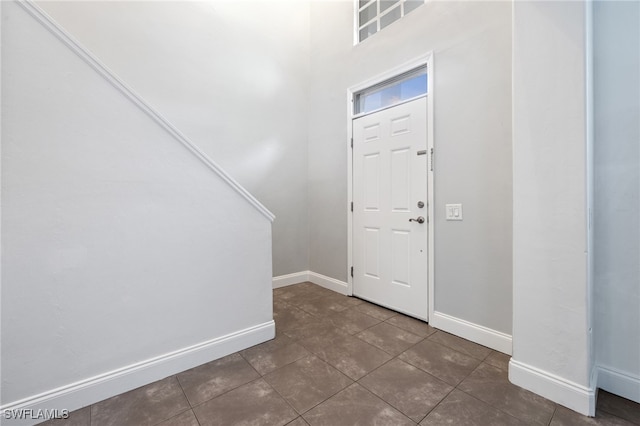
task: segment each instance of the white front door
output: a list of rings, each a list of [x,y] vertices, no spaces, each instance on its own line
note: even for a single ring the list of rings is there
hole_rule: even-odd
[[[358,118],[353,120],[353,294],[362,298],[403,313],[426,320],[428,313],[428,277],[427,144],[427,99],[424,97]]]

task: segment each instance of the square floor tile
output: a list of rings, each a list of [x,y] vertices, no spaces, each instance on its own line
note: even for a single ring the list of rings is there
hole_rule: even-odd
[[[640,425],[640,404],[599,389],[597,397],[597,409],[609,413],[638,425]]]
[[[259,379],[197,406],[193,410],[201,426],[257,425],[268,426],[285,425],[299,416],[275,390],[262,379]]]
[[[233,354],[211,362],[196,367],[178,374],[178,379],[191,405],[194,406],[222,394],[239,386],[254,380],[260,376],[239,353]]]
[[[398,355],[409,348],[424,339],[423,338],[407,331],[394,326],[385,322],[376,325],[363,331],[356,336],[376,347],[377,347],[394,356]]]
[[[354,380],[358,380],[369,372],[378,367],[392,358],[389,354],[363,341],[356,337],[342,332],[336,331],[310,337],[301,341],[302,345],[322,359],[342,372]]]
[[[458,390],[454,390],[419,424],[422,426],[443,426],[447,425],[482,426],[490,425],[495,426],[507,426],[526,425],[517,419],[486,404]]]
[[[459,389],[529,424],[548,425],[556,407],[554,403],[542,397],[510,383],[508,379],[507,372],[483,363],[458,386]]]
[[[105,400],[91,406],[91,426],[135,426],[154,425],[191,408],[175,376],[167,378]]]
[[[347,310],[329,315],[327,319],[334,327],[339,328],[349,334],[354,334],[380,323],[380,320],[363,313],[354,309],[347,309]]]
[[[312,426],[360,425],[364,426],[375,425],[387,425],[392,426],[415,425],[415,423],[385,402],[374,395],[358,384],[355,383],[323,403],[306,413],[303,418]]]
[[[422,321],[399,314],[386,320],[386,322],[400,328],[422,337],[427,337],[437,331],[436,329],[430,326],[426,323]]]
[[[452,391],[453,387],[411,365],[397,359],[394,359],[380,367],[360,380],[359,383],[416,422],[421,420],[444,398]]]
[[[429,336],[428,339],[442,344],[464,354],[483,361],[487,356],[491,354],[492,350],[486,347],[448,333],[441,331],[437,331],[437,332]]]
[[[309,353],[306,349],[287,336],[283,334],[270,341],[263,343],[240,352],[241,355],[262,375],[266,374],[278,368],[291,363],[308,355]]]
[[[188,410],[180,414],[157,425],[158,426],[200,426],[192,410]]]
[[[396,312],[382,307],[368,302],[363,302],[355,307],[355,309],[366,314],[381,320],[384,321],[399,314]]]
[[[451,385],[456,386],[466,377],[479,365],[481,361],[463,354],[440,344],[427,339],[419,343],[403,353],[398,357],[402,360],[409,363],[442,380]]]
[[[351,384],[353,381],[337,370],[315,356],[308,356],[284,367],[265,376],[264,379],[301,414],[312,408]]]

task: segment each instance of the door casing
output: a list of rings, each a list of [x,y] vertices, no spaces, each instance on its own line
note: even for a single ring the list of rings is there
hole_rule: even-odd
[[[354,111],[353,113],[354,94],[400,75],[418,67],[427,66],[427,149],[429,157],[429,165],[427,172],[428,209],[427,213],[429,218],[427,235],[428,241],[428,320],[433,316],[435,301],[434,236],[435,213],[434,204],[434,178],[435,172],[434,161],[435,157],[434,136],[434,63],[433,52],[429,52],[423,55],[364,81],[347,89],[347,121],[348,137],[347,142],[348,186],[348,197],[346,209],[348,218],[348,238],[347,289],[348,295],[353,295],[353,279],[351,275],[351,268],[353,264],[353,215],[351,209],[351,203],[353,199],[353,157],[352,144]]]

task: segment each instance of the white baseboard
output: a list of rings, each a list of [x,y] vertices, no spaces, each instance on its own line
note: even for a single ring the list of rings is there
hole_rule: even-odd
[[[285,275],[273,277],[273,289],[304,282],[311,282],[324,288],[329,289],[344,295],[348,295],[348,283],[329,277],[310,271],[301,271],[301,272]]]
[[[575,383],[550,373],[515,360],[512,358],[509,364],[509,379],[512,383],[580,413],[584,415],[591,416],[595,416],[595,388],[592,389]]]
[[[597,387],[611,393],[636,402],[640,404],[640,377],[635,377],[628,374],[609,367],[597,366],[597,377],[596,381]]]
[[[75,410],[153,382],[274,338],[276,333],[274,320],[153,358],[87,379],[4,405],[0,409],[3,426],[15,426],[32,425],[45,419],[31,420],[27,419],[19,420],[6,419],[5,412],[16,410],[32,410],[36,413],[40,410]]]
[[[429,324],[434,327],[490,348],[503,353],[510,355],[512,354],[512,336],[474,323],[439,312],[434,312],[429,319]]]
[[[302,271],[295,273],[275,277],[274,276],[272,280],[274,289],[304,282],[309,281],[309,271]]]
[[[309,281],[320,286],[325,288],[339,293],[344,295],[348,295],[348,283],[329,277],[313,272],[309,271]]]

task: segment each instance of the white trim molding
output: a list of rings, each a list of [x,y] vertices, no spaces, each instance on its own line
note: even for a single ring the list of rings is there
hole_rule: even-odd
[[[304,282],[309,281],[309,271],[303,271],[295,273],[279,276],[273,277],[272,281],[274,289],[283,287]]]
[[[0,407],[0,416],[7,410],[32,410],[36,412],[40,410],[67,410],[72,411],[164,378],[269,340],[275,338],[275,324],[273,320],[258,325],[140,362],[123,367],[106,373],[13,402]],[[2,425],[11,426],[31,425],[42,420],[10,420],[2,418]]]
[[[348,283],[320,274],[310,271],[301,271],[301,272],[285,275],[273,277],[273,287],[274,289],[304,282],[309,282],[344,295],[350,295],[348,291]]]
[[[517,361],[512,358],[509,363],[509,379],[512,383],[580,413],[584,415],[591,416],[595,416],[595,388],[589,388],[578,384],[521,362]]]
[[[193,154],[267,218],[273,222],[275,215],[270,211],[208,156],[145,100],[88,50],[83,46],[32,0],[18,0],[18,4],[68,47],[80,58],[137,106],[175,139]]]
[[[348,284],[345,282],[326,276],[313,272],[309,271],[309,281],[315,284],[325,288],[339,293],[343,295],[349,295],[348,290]]]
[[[431,326],[490,348],[508,355],[512,355],[512,336],[480,325],[436,311],[432,313],[429,323]]]
[[[596,386],[598,388],[633,401],[640,403],[640,377],[630,375],[626,373],[610,367],[598,366],[596,367],[597,373]]]

